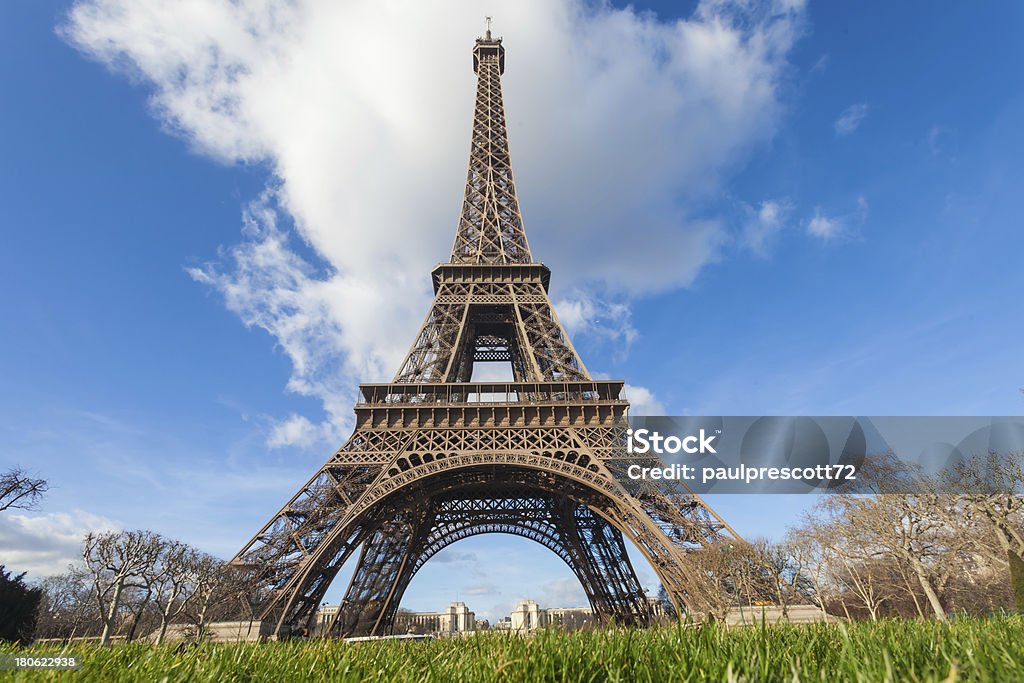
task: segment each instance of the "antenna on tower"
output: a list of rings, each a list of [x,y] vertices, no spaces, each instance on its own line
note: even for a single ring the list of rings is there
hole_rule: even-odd
[[[491,40],[491,25],[492,19],[489,15],[485,17],[486,29],[486,33],[485,40]]]

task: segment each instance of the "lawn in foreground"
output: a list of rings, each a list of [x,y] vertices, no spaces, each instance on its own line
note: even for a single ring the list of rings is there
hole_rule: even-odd
[[[122,644],[111,647],[73,646],[65,651],[83,656],[82,669],[62,672],[4,672],[0,677],[7,680],[146,681],[459,681],[721,681],[1024,681],[1024,616],[960,620],[947,624],[889,619],[878,623],[787,625],[733,629],[715,626],[565,633],[545,630],[528,638],[487,632],[472,637],[413,642],[383,641],[353,644],[319,640],[256,644],[209,644],[187,647]],[[5,646],[0,651],[27,654],[54,654],[55,648]]]

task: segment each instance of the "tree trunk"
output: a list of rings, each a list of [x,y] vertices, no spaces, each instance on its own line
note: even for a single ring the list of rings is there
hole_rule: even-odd
[[[925,619],[925,614],[911,583],[905,571],[904,566],[900,563],[900,573],[903,578],[905,584],[908,592],[911,597],[918,615],[921,619]]]
[[[935,617],[938,621],[946,621],[947,617],[937,594],[928,578],[924,573],[923,568],[915,566],[915,571],[922,588],[934,613]]]
[[[815,590],[815,594],[817,598],[819,608],[822,613],[823,617],[827,619],[828,613],[826,609],[824,595],[816,586]]]
[[[157,646],[164,642],[168,626],[168,620],[162,615],[161,623],[159,633],[156,642]]]
[[[205,599],[201,608],[198,613],[198,627],[197,642],[201,642],[205,639],[206,625],[206,615],[209,604],[209,598]]]
[[[160,610],[161,621],[160,628],[156,644],[158,645],[163,643],[165,639],[170,620],[170,616],[173,606],[174,594],[165,608]]]
[[[138,610],[134,615],[131,626],[127,635],[127,640],[132,641],[134,640],[137,627],[139,621],[142,617],[142,615],[151,598],[152,591],[147,591],[146,597],[142,602]]]
[[[1024,559],[1019,555],[1012,551],[1008,551],[1009,569],[1010,576],[1015,608],[1017,612],[1024,613]]]
[[[119,579],[114,586],[110,604],[104,619],[104,624],[100,640],[100,644],[105,646],[109,644],[113,622],[116,617],[117,609],[119,605],[120,597],[125,579]]]

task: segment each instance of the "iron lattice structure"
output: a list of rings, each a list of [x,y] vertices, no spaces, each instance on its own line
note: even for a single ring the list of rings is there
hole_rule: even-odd
[[[508,533],[534,540],[558,554],[578,577],[597,615],[620,624],[647,624],[651,610],[625,550],[624,536],[640,549],[677,605],[696,606],[706,589],[700,577],[686,573],[686,553],[736,534],[693,493],[650,486],[623,487],[623,445],[628,402],[621,397],[623,382],[592,379],[558,320],[548,295],[549,268],[533,260],[524,230],[511,167],[500,79],[504,69],[504,47],[488,33],[473,48],[473,65],[478,80],[465,196],[451,259],[432,270],[435,300],[408,354],[391,384],[362,384],[354,434],[235,557],[232,565],[250,571],[253,595],[268,596],[260,607],[263,618],[273,620],[279,635],[309,625],[329,585],[349,558],[357,557],[356,568],[329,632],[341,635],[388,634],[407,585],[425,562],[449,544],[482,533]],[[510,362],[513,382],[471,382],[475,362]]]

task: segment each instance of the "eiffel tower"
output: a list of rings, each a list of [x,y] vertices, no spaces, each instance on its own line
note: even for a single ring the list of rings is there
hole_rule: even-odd
[[[628,402],[622,397],[623,381],[593,380],[571,343],[548,297],[550,270],[531,256],[513,180],[501,87],[505,50],[489,29],[471,51],[477,84],[468,177],[451,259],[431,271],[435,298],[413,345],[391,383],[361,385],[354,434],[231,561],[252,576],[251,596],[261,596],[260,613],[279,637],[309,626],[329,586],[345,562],[356,556],[356,568],[328,632],[338,635],[389,634],[406,587],[428,560],[450,544],[478,534],[505,533],[531,539],[555,552],[577,576],[597,617],[618,624],[643,626],[651,620],[651,608],[625,550],[624,537],[635,544],[652,566],[675,605],[693,608],[708,588],[687,567],[687,554],[724,538],[739,538],[712,510],[688,490],[626,484],[623,455]],[[512,382],[472,382],[474,363],[510,362]]]

